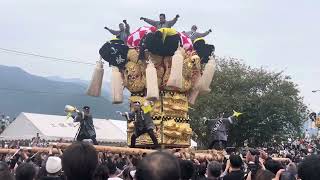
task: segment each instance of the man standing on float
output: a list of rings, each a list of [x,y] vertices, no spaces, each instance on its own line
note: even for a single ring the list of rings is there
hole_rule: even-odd
[[[132,112],[124,114],[128,121],[134,121],[134,131],[131,137],[131,143],[130,147],[133,148],[135,147],[136,139],[140,136],[145,133],[149,133],[148,134],[153,142],[155,148],[159,148],[159,146],[157,138],[153,130],[154,130],[155,126],[152,119],[150,115],[151,107],[152,106],[147,103],[149,102],[144,101],[143,98],[132,98],[131,100]]]
[[[227,136],[228,127],[235,122],[236,118],[240,116],[243,113],[241,113],[234,111],[233,115],[227,118],[225,118],[223,117],[224,113],[220,114],[218,119],[206,119],[207,126],[208,128],[210,140],[209,138],[210,145],[209,143],[209,149],[216,149],[218,150],[225,149],[227,144],[227,140],[228,134]]]
[[[76,110],[77,114],[74,119],[75,122],[80,122],[80,126],[78,132],[76,136],[77,141],[81,141],[85,139],[91,139],[94,145],[98,145],[98,143],[96,139],[96,135],[95,128],[94,128],[92,115],[90,113],[90,107],[88,106],[84,106],[83,109],[83,111],[80,111]]]

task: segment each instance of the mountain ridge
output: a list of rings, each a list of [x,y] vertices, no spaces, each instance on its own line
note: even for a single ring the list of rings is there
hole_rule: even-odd
[[[89,105],[92,110],[93,116],[97,118],[101,118],[122,119],[114,111],[127,111],[127,104],[113,105],[110,100],[110,93],[106,90],[103,91],[103,97],[90,97],[85,94],[87,87],[87,81],[79,79],[74,79],[63,81],[64,78],[57,77],[56,80],[50,78],[33,75],[18,67],[13,67],[0,65],[0,112],[4,113],[14,118],[22,112],[39,113],[45,114],[64,115],[64,106],[68,104],[76,106],[80,108],[85,105]]]

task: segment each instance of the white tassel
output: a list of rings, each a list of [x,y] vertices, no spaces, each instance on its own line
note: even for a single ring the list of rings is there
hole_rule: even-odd
[[[103,78],[104,73],[103,64],[103,63],[100,58],[100,60],[96,62],[96,66],[93,74],[92,77],[90,84],[87,90],[87,95],[97,97],[101,95],[101,91]]]
[[[122,75],[119,70],[118,67],[113,66],[112,69],[112,77],[111,81],[112,95],[112,103],[115,104],[119,104],[123,102],[123,82]]]
[[[192,105],[194,105],[199,94],[199,90],[195,89],[192,89],[188,96],[188,102]]]
[[[208,62],[205,66],[203,73],[200,80],[201,85],[200,88],[200,93],[208,93],[212,90],[210,88],[211,82],[212,82],[216,67],[216,62],[215,60],[211,55],[210,58]]]
[[[183,85],[182,81],[183,77],[182,75],[183,67],[183,50],[180,46],[175,52],[175,53],[172,57],[172,64],[169,78],[167,84],[168,87],[179,88],[177,89],[182,89],[182,85]]]
[[[202,86],[202,81],[201,77],[200,72],[193,78],[195,78],[194,82],[194,86],[190,91],[188,95],[188,102],[193,105],[194,105],[198,96],[200,92],[201,84]]]
[[[159,92],[158,81],[156,67],[155,69],[154,65],[150,59],[146,69],[146,79],[147,95],[147,99],[153,99],[151,100],[159,99]]]

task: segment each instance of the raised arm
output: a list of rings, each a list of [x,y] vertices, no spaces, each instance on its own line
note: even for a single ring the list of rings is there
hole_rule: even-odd
[[[83,118],[83,112],[78,112],[75,118],[74,117],[74,122],[80,122]]]
[[[168,23],[169,27],[175,26],[174,25],[177,21],[180,16],[179,15],[175,15],[177,16],[172,20],[168,21]]]
[[[153,26],[156,26],[158,23],[158,21],[152,20],[147,18],[141,17],[140,20],[142,20],[149,24]]]
[[[121,32],[119,31],[113,30],[107,27],[103,27],[110,32],[110,33],[114,35],[117,35]]]
[[[212,33],[211,29],[203,33],[198,33],[198,37],[204,37],[208,35],[208,33],[209,35],[211,31]]]
[[[223,120],[221,120],[225,123],[229,124],[233,124],[234,122],[234,117],[231,116],[227,118],[223,118]]]
[[[130,27],[126,20],[123,21],[125,25],[125,32],[129,34],[130,34]]]

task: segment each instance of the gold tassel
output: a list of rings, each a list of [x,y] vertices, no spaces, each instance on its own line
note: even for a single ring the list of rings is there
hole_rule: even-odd
[[[103,65],[103,61],[102,63],[101,58],[100,56],[100,60],[96,62],[96,66],[93,74],[92,77],[90,84],[87,90],[87,95],[97,97],[101,95],[101,91],[103,78],[104,72]]]
[[[200,93],[208,93],[212,90],[210,88],[211,82],[212,82],[216,67],[216,62],[212,55],[210,58],[208,62],[205,66],[203,73],[200,80],[201,85],[200,88]]]
[[[157,72],[155,67],[154,66],[153,62],[149,59],[149,61],[146,70],[146,79],[147,95],[147,99],[153,100],[158,99],[159,99],[159,89],[158,85]]]
[[[175,88],[182,89],[182,85],[183,85],[182,81],[183,77],[182,75],[183,67],[183,50],[180,46],[175,52],[175,53],[172,57],[172,64],[169,78],[167,84],[168,88],[169,87]]]
[[[115,104],[119,104],[123,102],[123,82],[122,75],[119,70],[118,67],[113,66],[112,69],[112,77],[111,81],[112,95],[112,103]]]

